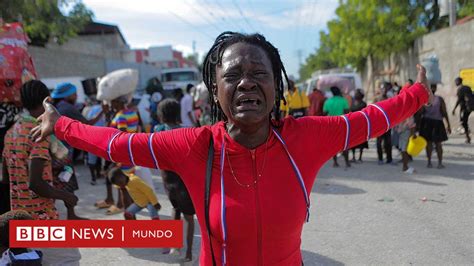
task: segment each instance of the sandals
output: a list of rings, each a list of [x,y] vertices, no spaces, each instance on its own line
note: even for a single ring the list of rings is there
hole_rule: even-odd
[[[100,209],[108,208],[112,206],[113,204],[108,203],[104,200],[102,200],[97,202],[93,205],[97,208]]]
[[[116,214],[121,213],[125,210],[123,209],[121,209],[114,205],[113,205],[111,206],[110,206],[106,212],[107,215],[112,215]]]

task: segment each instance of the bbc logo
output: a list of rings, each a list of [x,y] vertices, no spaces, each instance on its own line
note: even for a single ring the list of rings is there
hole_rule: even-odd
[[[18,226],[16,229],[16,240],[19,241],[66,241],[66,231],[65,227],[60,227],[62,226],[57,227],[51,226],[50,227],[44,226]]]

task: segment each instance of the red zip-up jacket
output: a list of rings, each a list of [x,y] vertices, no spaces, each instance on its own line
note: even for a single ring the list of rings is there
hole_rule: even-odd
[[[267,142],[252,150],[248,149],[233,140],[227,133],[223,121],[214,125],[197,128],[185,128],[151,134],[145,133],[130,134],[110,128],[89,126],[62,116],[55,126],[55,132],[58,138],[66,141],[74,147],[91,152],[112,161],[177,172],[183,180],[193,200],[202,234],[200,261],[201,265],[212,265],[208,236],[206,231],[204,211],[204,189],[207,157],[210,137],[213,136],[215,153],[210,200],[210,223],[213,247],[217,265],[221,265],[223,239],[222,235],[220,173],[220,160],[222,141],[226,142],[226,158],[224,165],[225,206],[227,227],[226,257],[228,265],[301,265],[302,259],[300,249],[302,228],[305,221],[306,211],[305,197],[283,145],[272,131]],[[326,161],[337,153],[384,133],[392,127],[414,114],[420,107],[428,101],[428,93],[422,85],[417,83],[396,97],[369,106],[361,111],[337,117],[304,117],[296,120],[290,117],[284,119],[279,131],[302,175],[307,192],[310,193],[318,171]],[[247,188],[238,184],[235,178],[242,184],[251,184],[257,179],[256,185]],[[235,179],[230,170],[230,165],[234,171]]]

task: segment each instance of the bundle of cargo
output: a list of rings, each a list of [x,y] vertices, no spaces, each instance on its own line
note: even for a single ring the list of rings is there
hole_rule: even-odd
[[[138,82],[138,71],[134,69],[121,69],[109,73],[100,79],[97,86],[98,90],[97,95],[97,100],[109,102],[119,97],[124,96],[129,96],[131,101],[133,94],[136,89]]]
[[[421,64],[426,68],[426,73],[427,79],[430,84],[441,84],[442,82],[442,77],[439,65],[439,61],[437,57],[436,56],[432,56],[421,60]]]
[[[355,85],[349,79],[337,76],[327,76],[319,79],[317,85],[318,88],[323,91],[329,91],[330,87],[334,86],[339,88],[343,94],[350,94],[351,91],[355,90]]]
[[[36,77],[36,72],[30,55],[27,50],[27,45],[28,39],[20,23],[7,23],[0,26],[0,102],[14,104],[18,106],[20,105],[20,89],[23,83]]]

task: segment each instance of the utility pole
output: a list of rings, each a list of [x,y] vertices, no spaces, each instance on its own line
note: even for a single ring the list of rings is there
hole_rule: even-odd
[[[302,49],[298,49],[296,52],[298,57],[299,66],[303,65],[302,64],[302,59],[303,53]]]
[[[449,7],[449,26],[452,27],[456,24],[456,0],[450,0]]]

